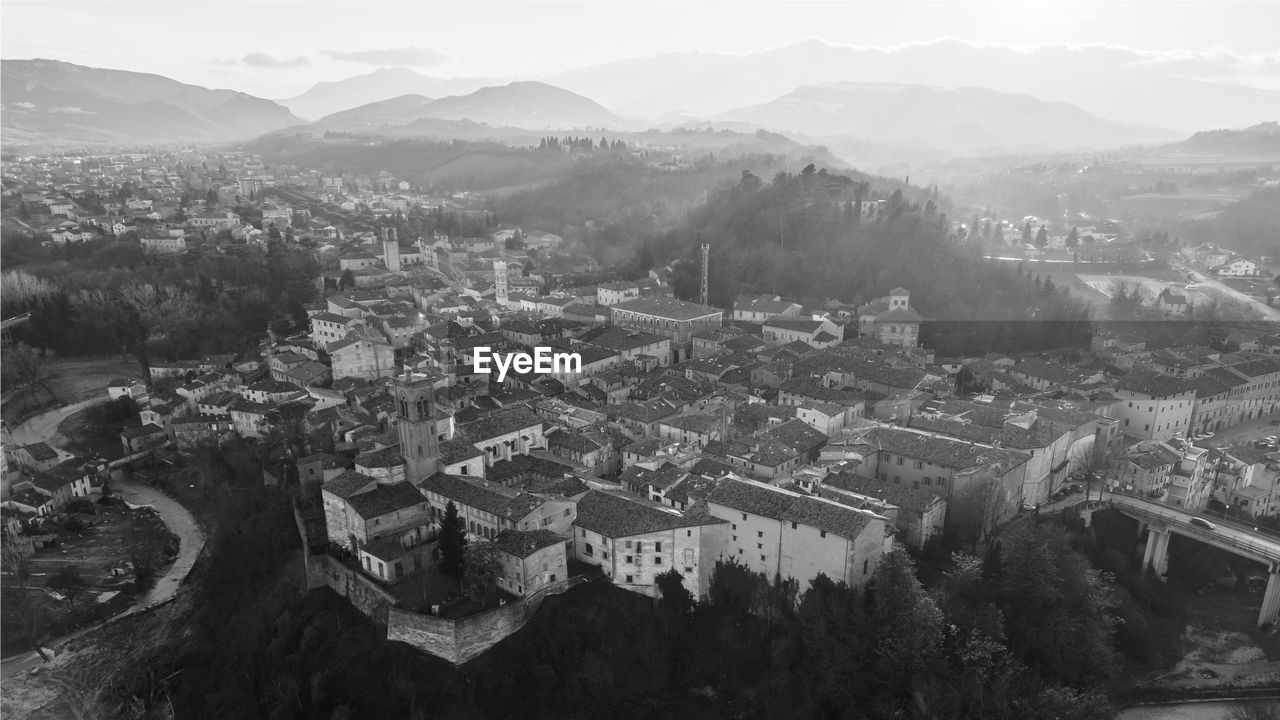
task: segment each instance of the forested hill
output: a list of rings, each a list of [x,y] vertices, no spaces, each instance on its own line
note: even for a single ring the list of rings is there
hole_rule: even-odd
[[[915,190],[916,202],[895,189],[874,217],[860,219],[859,197],[870,197],[867,182],[806,167],[800,174],[779,173],[769,182],[745,172],[737,183],[717,190],[676,229],[644,245],[638,260],[641,269],[683,257],[674,280],[676,295],[691,299],[698,293],[697,246],[702,240],[711,244],[710,302],[728,308],[737,294],[769,292],[801,299],[808,306],[834,301],[860,303],[882,296],[897,285],[911,290],[913,307],[936,322],[926,326],[926,343],[943,354],[997,350],[1009,352],[1076,343],[1085,329],[1086,308],[1050,282],[1040,283],[1015,268],[991,263],[949,235],[948,221],[931,195]]]

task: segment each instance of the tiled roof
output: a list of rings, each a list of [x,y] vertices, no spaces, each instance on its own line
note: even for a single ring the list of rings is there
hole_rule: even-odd
[[[1117,385],[1117,389],[1157,397],[1166,397],[1194,391],[1195,387],[1185,380],[1144,369],[1135,369],[1123,376]]]
[[[483,456],[482,452],[471,443],[459,438],[454,438],[440,443],[440,460],[442,464],[452,464],[473,458]]]
[[[406,481],[388,484],[378,484],[371,490],[346,497],[346,501],[363,519],[368,520],[417,505],[426,503],[426,499],[416,487]]]
[[[579,500],[574,525],[613,539],[666,530],[728,522],[703,514],[687,514],[661,509],[645,502],[593,489]]]
[[[846,506],[814,498],[802,497],[795,499],[791,505],[784,511],[779,519],[802,524],[849,539],[857,538],[873,518],[870,514],[858,511]]]
[[[711,315],[721,315],[723,311],[714,307],[692,303],[668,297],[648,296],[627,301],[611,306],[612,310],[633,312],[668,319],[680,321],[690,320]]]
[[[884,451],[946,467],[965,469],[1002,463],[1007,469],[1027,462],[1027,456],[1021,453],[978,445],[971,443],[886,427],[878,427],[867,434],[866,441]]]
[[[897,506],[917,511],[921,511],[936,503],[941,502],[940,498],[929,491],[857,476],[849,473],[837,473],[824,478],[823,484],[847,491],[880,499]]]
[[[460,425],[458,429],[461,434],[472,441],[477,442],[533,427],[540,427],[542,423],[531,411],[523,407],[506,408],[484,419],[477,420]]]
[[[364,453],[355,458],[356,467],[375,468],[384,468],[395,467],[404,463],[398,444],[378,450]]]
[[[422,482],[421,489],[425,492],[433,492],[455,502],[514,521],[522,519],[527,516],[543,503],[542,499],[526,493],[489,485],[483,481],[463,478],[442,473],[436,473]]]
[[[544,548],[564,543],[565,539],[548,530],[521,531],[510,529],[506,529],[499,533],[493,541],[496,546],[504,552],[522,559],[527,557]]]
[[[330,493],[342,498],[350,497],[371,484],[376,482],[375,478],[350,470],[343,473],[323,483],[322,491]]]

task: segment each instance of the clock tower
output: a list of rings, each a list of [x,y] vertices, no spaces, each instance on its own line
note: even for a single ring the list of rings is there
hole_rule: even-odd
[[[439,443],[434,415],[433,378],[425,374],[406,371],[393,379],[397,424],[401,455],[405,461],[406,479],[416,486],[439,469]]]

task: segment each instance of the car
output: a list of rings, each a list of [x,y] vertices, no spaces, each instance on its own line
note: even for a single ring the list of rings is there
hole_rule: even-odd
[[[1038,506],[1034,504],[1026,503],[1022,503],[1022,510],[1027,511],[1035,511]]]
[[[1204,438],[1207,439],[1214,437],[1215,433],[1212,431],[1206,431],[1203,435]]]
[[[1276,444],[1280,439],[1276,436],[1268,436],[1264,438],[1263,437],[1263,441],[1269,444]]]
[[[1070,492],[1075,493],[1082,491],[1082,485],[1079,483],[1073,483],[1068,488]]]
[[[1191,525],[1211,530],[1216,530],[1216,525],[1204,519],[1197,517],[1192,517],[1190,521]]]
[[[1188,283],[1190,284],[1186,284],[1184,289],[1190,290],[1199,288],[1201,286],[1197,283]]]

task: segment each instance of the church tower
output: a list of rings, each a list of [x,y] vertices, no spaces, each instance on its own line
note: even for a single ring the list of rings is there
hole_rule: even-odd
[[[405,461],[406,479],[416,486],[439,469],[439,444],[434,416],[433,380],[429,376],[407,370],[393,378],[398,433],[401,455]]]

